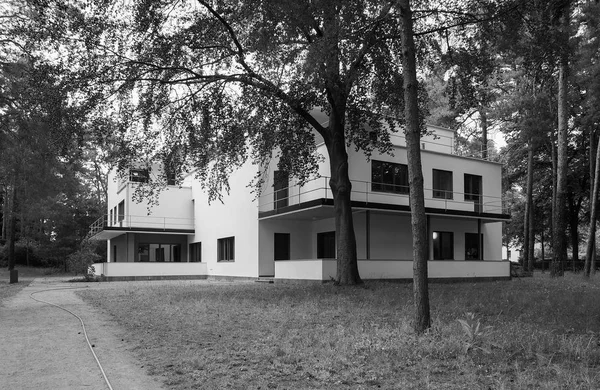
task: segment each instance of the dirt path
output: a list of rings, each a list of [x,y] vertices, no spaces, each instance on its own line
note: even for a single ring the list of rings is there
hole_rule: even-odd
[[[87,344],[80,321],[69,313],[51,305],[35,301],[32,297],[62,306],[81,317],[84,322],[91,344],[113,389],[163,389],[161,385],[146,373],[142,363],[135,359],[116,324],[107,316],[83,302],[75,293],[73,288],[94,288],[95,283],[67,283],[65,278],[38,278],[14,296],[3,301],[0,307],[0,387],[11,390],[30,389],[110,389]]]

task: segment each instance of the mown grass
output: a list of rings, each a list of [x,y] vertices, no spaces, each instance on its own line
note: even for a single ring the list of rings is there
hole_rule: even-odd
[[[244,283],[231,284],[199,283],[111,283],[110,289],[80,291],[85,299],[105,309],[122,325],[140,358],[153,374],[163,377],[167,388],[174,389],[362,389],[370,388],[399,389],[510,389],[531,388],[556,389],[600,389],[600,304],[600,281],[584,282],[578,274],[552,280],[545,274],[511,281],[430,285],[433,325],[428,333],[416,336],[411,329],[412,307],[412,285],[368,281],[362,288],[336,287],[332,285],[300,285]],[[473,313],[472,325],[480,324],[479,332],[469,332],[457,320],[467,318],[466,312]]]

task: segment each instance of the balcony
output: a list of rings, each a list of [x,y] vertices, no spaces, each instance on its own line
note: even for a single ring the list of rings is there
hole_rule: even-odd
[[[508,220],[508,204],[502,197],[496,196],[472,194],[428,188],[424,188],[425,206],[428,214],[445,214],[452,215],[477,216],[494,219]],[[259,198],[259,219],[273,215],[290,212],[301,209],[303,205],[314,205],[314,201],[323,200],[322,204],[332,204],[333,195],[329,185],[329,177],[320,177],[301,186],[296,185],[262,194]],[[409,196],[407,187],[397,186],[385,183],[376,183],[364,181],[351,180],[352,186],[351,199],[354,207],[385,209],[409,212]]]
[[[189,234],[194,234],[194,218],[188,218],[163,217],[155,216],[119,215],[111,221],[110,215],[104,215],[91,224],[87,238],[101,240],[109,239],[127,232],[158,233]]]

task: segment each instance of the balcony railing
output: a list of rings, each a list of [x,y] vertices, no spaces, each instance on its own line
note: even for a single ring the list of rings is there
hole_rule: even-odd
[[[425,206],[450,211],[462,211],[480,213],[507,214],[508,205],[502,197],[458,192],[439,189],[424,188],[425,198]],[[321,177],[310,181],[301,186],[296,185],[262,194],[259,198],[259,212],[264,212],[317,199],[334,199],[329,184],[330,177]],[[409,191],[407,187],[384,183],[351,180],[352,186],[351,199],[359,202],[409,206]]]
[[[189,230],[194,229],[194,218],[182,218],[166,217],[148,216],[122,215],[112,216],[112,221],[109,215],[104,215],[91,224],[90,227],[89,237],[93,236],[108,227],[112,228],[137,229],[172,230],[170,229],[181,230]]]

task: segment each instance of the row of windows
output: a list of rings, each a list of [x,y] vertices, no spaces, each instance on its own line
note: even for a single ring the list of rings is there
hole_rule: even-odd
[[[122,201],[116,206],[110,210],[109,215],[109,225],[117,224],[117,222],[120,222],[124,220],[125,212],[125,205],[124,201]]]
[[[148,183],[150,179],[150,171],[149,167],[144,169],[129,169],[129,181],[139,183]],[[174,172],[170,171],[171,170],[166,170],[167,185],[176,185],[176,178]]]
[[[409,194],[408,165],[374,160],[372,161],[371,190],[379,192],[388,192],[402,194]],[[433,197],[443,199],[453,199],[453,172],[439,169],[432,169],[432,181]],[[274,173],[274,208],[276,209],[288,206],[288,196],[289,178],[287,172],[275,170]],[[478,175],[464,174],[464,200],[479,202],[482,191],[482,177]]]
[[[454,232],[435,231],[432,236],[433,242],[433,260],[449,260],[454,259]],[[317,258],[321,259],[332,258],[336,258],[336,244],[335,231],[323,232],[317,234]],[[291,260],[291,235],[288,233],[274,233],[274,260]],[[465,233],[465,260],[476,260],[480,259],[483,252],[483,236],[481,233],[479,244],[477,241],[477,233]],[[222,238],[217,240],[217,261],[235,261],[235,237]],[[190,245],[190,262],[201,262],[201,243],[194,243]],[[165,260],[168,261],[180,261],[178,260]],[[138,261],[150,261],[141,259]]]
[[[408,165],[374,160],[372,162],[371,191],[390,192],[404,194],[409,194]],[[434,198],[449,199],[453,199],[453,172],[439,169],[432,169],[432,175],[433,181],[432,185]],[[482,177],[477,175],[464,174],[464,201],[479,201],[482,191]]]

